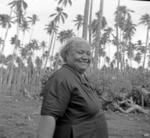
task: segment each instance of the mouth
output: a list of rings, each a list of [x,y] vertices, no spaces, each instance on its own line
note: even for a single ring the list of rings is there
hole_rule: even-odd
[[[80,61],[81,64],[85,65],[89,65],[91,63],[88,61]]]

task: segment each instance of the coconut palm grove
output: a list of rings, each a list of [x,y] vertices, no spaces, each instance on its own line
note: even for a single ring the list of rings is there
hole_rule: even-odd
[[[29,4],[24,0],[11,0],[6,6],[10,8],[10,13],[0,13],[0,31],[2,32],[0,35],[0,92],[1,96],[0,101],[4,101],[4,97],[7,95],[13,102],[23,102],[18,99],[24,99],[25,103],[24,110],[31,101],[35,103],[41,103],[41,99],[40,94],[45,83],[49,76],[61,66],[63,62],[58,51],[56,51],[57,45],[64,45],[67,40],[73,37],[81,37],[85,39],[90,43],[92,51],[92,63],[90,68],[86,74],[91,78],[93,83],[97,89],[97,92],[104,110],[110,114],[123,114],[131,116],[142,116],[142,119],[149,119],[150,122],[150,44],[149,40],[150,22],[150,15],[149,11],[141,16],[137,22],[134,22],[133,17],[133,13],[137,13],[136,12],[124,5],[122,5],[120,0],[117,1],[117,5],[114,11],[109,12],[113,12],[114,24],[110,27],[106,17],[104,16],[105,0],[97,0],[100,9],[94,13],[94,7],[93,0],[85,0],[83,13],[77,14],[72,21],[72,27],[65,29],[60,29],[69,23],[65,21],[72,16],[64,10],[67,8],[71,9],[74,4],[74,0],[55,0],[57,6],[53,8],[53,12],[50,13],[46,24],[42,27],[49,39],[40,41],[36,37],[34,33],[37,23],[40,23],[40,16],[35,13],[31,15],[28,14],[28,10]],[[33,130],[29,128],[34,124],[24,127],[24,122],[18,123],[18,119],[14,120],[17,130],[5,132],[12,124],[6,125],[0,118],[0,125],[2,121],[5,127],[2,129],[0,128],[0,138],[16,138],[16,134],[20,132],[26,132],[27,130]],[[143,126],[147,126],[145,131],[141,132],[135,129],[138,133],[131,135],[130,130],[127,131],[130,133],[126,138],[133,138],[150,137],[150,124],[147,120],[147,124],[143,124]],[[133,41],[133,38],[137,32],[138,26],[143,26],[145,29],[145,41],[141,40]],[[121,137],[123,130],[120,130],[120,136],[117,136],[117,132],[114,134],[111,123],[116,123],[110,121],[109,127],[110,131],[110,138],[117,138]],[[9,55],[6,55],[5,50],[10,45],[13,49]],[[35,120],[30,116],[26,115],[26,120],[31,121]],[[0,111],[0,115],[5,112],[5,105],[3,108],[4,112]],[[20,138],[24,137],[22,133],[17,137]],[[19,127],[23,124],[24,131]],[[17,107],[17,103],[11,103],[16,107]],[[13,34],[11,33],[11,29],[15,30]],[[9,99],[3,103],[9,103]],[[18,111],[22,111],[22,109],[18,107]],[[7,111],[13,109],[9,107]],[[12,34],[10,38],[7,35]],[[24,37],[28,37],[27,41]],[[34,138],[34,134],[30,136]],[[34,109],[38,107],[35,105]],[[36,129],[35,125],[33,131]]]

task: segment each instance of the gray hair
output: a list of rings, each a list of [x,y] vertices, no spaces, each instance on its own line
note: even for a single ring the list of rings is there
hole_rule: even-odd
[[[65,43],[65,44],[60,51],[60,54],[62,58],[64,61],[65,63],[67,59],[67,57],[69,53],[72,49],[73,47],[82,43],[86,43],[88,45],[90,44],[84,39],[79,37],[75,37],[70,39]]]

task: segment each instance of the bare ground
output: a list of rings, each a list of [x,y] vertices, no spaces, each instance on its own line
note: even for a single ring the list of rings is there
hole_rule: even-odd
[[[40,102],[19,96],[10,96],[2,94],[0,94],[0,138],[36,138],[36,130],[38,125],[39,117]],[[150,138],[150,115],[138,114],[124,114],[117,112],[115,113],[110,111],[106,111],[106,116],[108,124],[109,134],[110,138]]]

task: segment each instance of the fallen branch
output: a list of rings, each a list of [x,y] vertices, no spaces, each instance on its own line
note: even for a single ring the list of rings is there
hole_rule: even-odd
[[[147,89],[143,88],[141,88],[141,93],[143,93],[145,95],[150,95],[150,93]]]
[[[115,103],[113,104],[115,108],[124,113],[130,113],[134,111],[138,111],[146,114],[149,114],[150,112],[149,110],[143,108],[137,104],[134,103],[132,99],[131,97],[131,99],[127,99],[122,101],[118,101],[118,103]],[[121,107],[121,104],[127,104],[125,105],[129,107],[126,109],[126,110]]]

